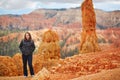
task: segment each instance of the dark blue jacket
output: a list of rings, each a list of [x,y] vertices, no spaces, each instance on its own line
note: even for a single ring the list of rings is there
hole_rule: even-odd
[[[35,49],[35,45],[33,40],[22,40],[19,46],[20,50],[21,50],[22,54],[27,55],[28,55],[32,54]]]

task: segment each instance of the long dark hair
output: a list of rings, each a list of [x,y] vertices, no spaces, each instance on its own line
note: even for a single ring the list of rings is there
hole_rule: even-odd
[[[29,36],[29,40],[32,40],[31,34],[28,32],[26,32],[24,36],[24,40],[27,40],[26,35],[27,33]]]

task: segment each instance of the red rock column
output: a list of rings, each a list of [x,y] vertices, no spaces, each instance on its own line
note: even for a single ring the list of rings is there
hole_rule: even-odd
[[[81,38],[80,49],[80,53],[84,53],[95,52],[100,50],[97,39],[96,32],[96,17],[93,6],[92,0],[85,0],[82,4],[81,8],[82,10],[82,29]]]

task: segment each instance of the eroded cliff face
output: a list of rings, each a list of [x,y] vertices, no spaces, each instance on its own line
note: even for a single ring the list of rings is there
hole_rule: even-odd
[[[81,10],[82,8],[82,29],[81,38],[80,49],[80,53],[82,53],[95,52],[100,50],[97,39],[96,30],[96,17],[93,6],[92,0],[85,0],[82,5],[81,8],[82,6]]]

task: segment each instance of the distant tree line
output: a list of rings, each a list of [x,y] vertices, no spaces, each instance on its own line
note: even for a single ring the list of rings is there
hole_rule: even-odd
[[[8,40],[7,42],[0,41],[0,55],[5,56],[12,56],[17,53],[21,51],[19,51],[19,46],[18,48],[19,44],[17,40],[17,36],[16,38],[12,40]]]
[[[0,30],[0,37],[10,34],[10,33],[21,32],[28,31],[26,30],[16,30],[12,29],[14,30]]]

